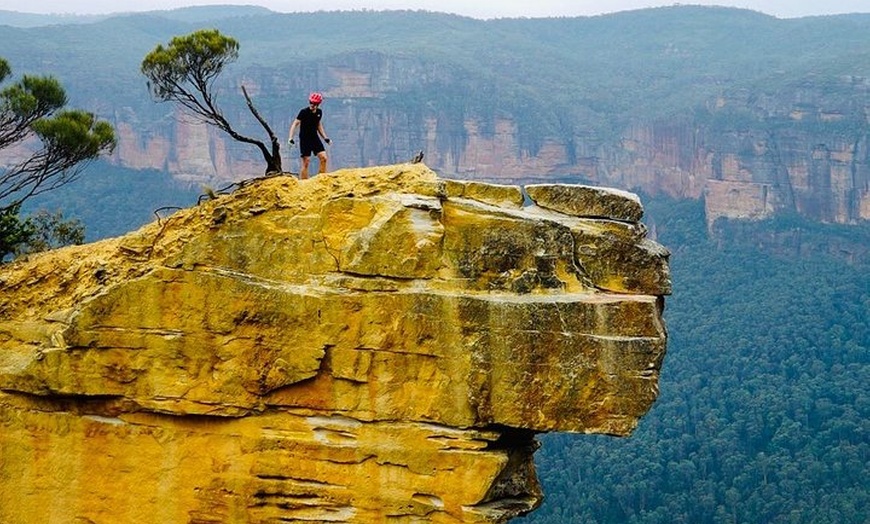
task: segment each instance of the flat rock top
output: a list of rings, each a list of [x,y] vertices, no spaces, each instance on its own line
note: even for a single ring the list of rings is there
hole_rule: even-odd
[[[324,201],[337,196],[369,196],[386,192],[429,193],[436,191],[438,176],[422,164],[401,165],[336,171],[301,183],[293,176],[278,176],[250,180],[230,195],[221,195],[198,206],[182,210],[125,235],[79,246],[72,246],[31,256],[0,267],[0,318],[35,317],[46,313],[45,308],[53,310],[68,308],[108,286],[141,275],[161,265],[193,238],[213,228],[230,214],[237,221],[273,210],[284,210],[296,214],[304,214]]]
[[[553,195],[540,206],[521,208],[522,193],[519,187],[440,179],[435,173],[423,164],[402,164],[390,166],[341,170],[301,182],[289,175],[249,180],[232,193],[177,212],[123,236],[33,255],[0,267],[0,318],[36,318],[71,307],[111,285],[143,275],[157,267],[178,264],[187,244],[199,240],[216,241],[215,231],[236,227],[256,217],[278,212],[289,221],[296,220],[298,224],[337,229],[344,227],[370,227],[374,224],[347,223],[347,217],[360,209],[352,209],[354,201],[370,208],[369,214],[378,212],[377,197],[388,197],[396,207],[440,213],[440,202],[453,201],[460,205],[456,215],[490,215],[501,221],[544,221],[571,229],[580,240],[573,240],[581,264],[600,265],[592,259],[627,250],[637,254],[639,248],[657,261],[647,260],[633,266],[635,260],[629,260],[620,268],[610,263],[608,268],[581,267],[580,271],[594,278],[584,282],[588,289],[621,293],[661,295],[670,294],[670,280],[667,268],[667,251],[656,244],[643,239],[645,228],[634,220],[642,213],[635,196],[628,194],[619,202],[621,192],[603,188],[598,203],[618,209],[610,221],[598,208],[589,211],[595,218],[583,221],[583,210],[576,208],[584,202],[594,202],[589,186],[545,185],[530,186],[534,195]],[[315,267],[309,264],[304,272],[309,283],[311,274],[335,273],[336,267]],[[654,262],[656,275],[646,275],[646,283],[639,274],[650,269],[650,261]],[[515,242],[507,247],[515,249],[541,249],[540,245],[517,246]],[[599,246],[578,245],[593,237]],[[329,217],[315,222],[312,215],[329,213]],[[378,276],[406,278],[407,274],[387,275]],[[578,196],[571,205],[572,186]],[[277,228],[267,234],[286,234]],[[344,273],[351,277],[358,275],[352,270]]]

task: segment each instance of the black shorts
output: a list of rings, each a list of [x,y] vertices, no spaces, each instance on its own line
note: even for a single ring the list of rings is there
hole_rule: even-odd
[[[304,139],[300,138],[300,157],[307,157],[312,155],[316,155],[325,150],[324,146],[319,137],[316,137],[312,139]]]

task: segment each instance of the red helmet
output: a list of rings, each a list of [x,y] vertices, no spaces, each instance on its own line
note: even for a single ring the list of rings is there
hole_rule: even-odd
[[[319,104],[322,102],[323,98],[321,94],[317,92],[314,92],[310,94],[309,98],[309,102],[313,104]]]

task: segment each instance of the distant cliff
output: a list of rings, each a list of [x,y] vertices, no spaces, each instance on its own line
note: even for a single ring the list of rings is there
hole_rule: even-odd
[[[459,108],[446,112],[445,108],[413,107],[410,93],[421,86],[400,85],[396,78],[439,77],[449,83],[451,72],[406,59],[396,59],[373,53],[356,53],[326,64],[310,66],[300,78],[316,77],[326,97],[325,124],[334,142],[330,152],[337,166],[368,166],[407,160],[419,150],[425,151],[427,163],[447,175],[479,180],[577,180],[604,186],[623,187],[682,198],[704,198],[710,225],[719,217],[749,219],[769,218],[777,213],[795,213],[820,222],[847,224],[870,220],[870,151],[864,106],[856,101],[867,99],[870,80],[843,78],[837,90],[853,98],[836,97],[813,87],[797,89],[777,99],[751,100],[749,95],[712,98],[705,110],[668,120],[636,120],[607,137],[595,129],[584,129],[584,121],[571,122],[571,134],[555,135],[547,130],[531,137],[523,134],[532,117],[507,113],[489,117]],[[240,174],[262,169],[261,160],[230,139],[176,114],[157,127],[139,127],[121,116],[117,122],[121,137],[115,161],[130,167],[166,169],[179,178],[199,182],[235,180]],[[304,90],[302,85],[260,85],[264,79],[250,76],[244,80],[249,89],[266,97],[270,91]],[[297,104],[271,115],[283,135]],[[299,159],[285,153],[285,163],[293,170]]]
[[[268,521],[498,523],[536,508],[542,498],[532,459],[538,432],[563,431],[628,435],[655,400],[667,336],[662,317],[664,295],[671,293],[667,250],[646,238],[639,199],[621,191],[569,185],[530,185],[524,189],[534,205],[525,205],[520,187],[442,180],[420,163],[334,172],[301,182],[287,175],[248,181],[234,192],[180,212],[121,237],[40,254],[0,268],[0,521],[20,523],[67,522],[264,522]]]

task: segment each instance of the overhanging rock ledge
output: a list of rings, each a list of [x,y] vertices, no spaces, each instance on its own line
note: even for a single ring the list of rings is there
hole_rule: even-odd
[[[670,293],[667,250],[647,238],[637,197],[623,192],[568,185],[529,185],[527,194],[536,204],[524,206],[522,188],[442,179],[422,164],[335,171],[303,182],[284,175],[252,181],[233,193],[180,212],[121,237],[46,253],[0,267],[0,522],[162,523],[373,522],[497,523],[534,509],[542,499],[532,460],[538,431],[629,434],[654,401],[667,337],[662,319],[663,297]]]

